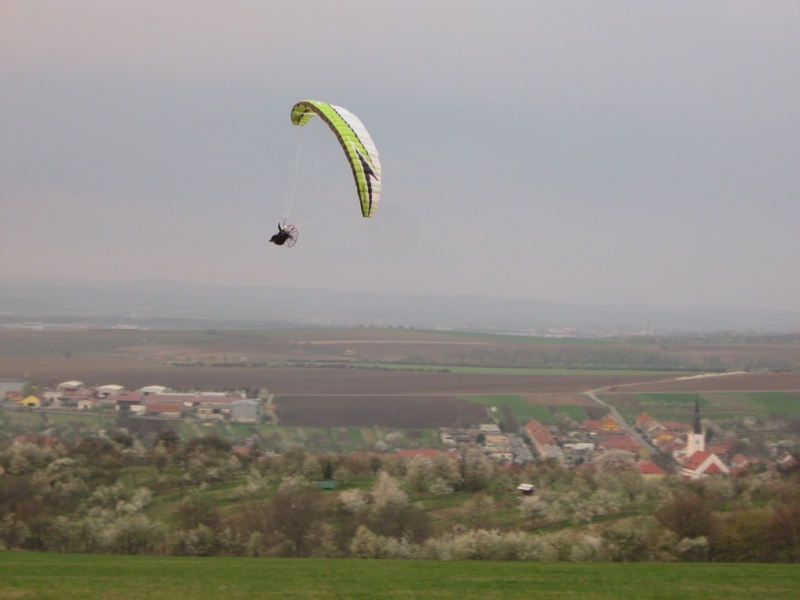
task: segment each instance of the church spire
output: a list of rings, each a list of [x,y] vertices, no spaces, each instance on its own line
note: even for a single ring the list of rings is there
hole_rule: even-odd
[[[702,430],[700,416],[699,405],[699,401],[700,400],[696,399],[695,407],[692,425],[693,425],[693,434],[703,434]]]
[[[705,451],[705,436],[701,424],[699,405],[699,399],[696,399],[693,419],[692,424],[692,433],[688,434],[687,438],[686,455],[688,457],[699,451]]]

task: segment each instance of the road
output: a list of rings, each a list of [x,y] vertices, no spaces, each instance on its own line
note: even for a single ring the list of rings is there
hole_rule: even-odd
[[[602,401],[596,394],[610,389],[610,387],[604,387],[585,392],[583,394],[602,407],[619,423],[621,427],[640,443],[655,452],[659,451],[655,446],[646,440],[630,425],[625,420],[616,408]],[[664,383],[682,380],[697,379],[704,379],[710,377],[720,377],[740,374],[745,372],[737,371],[739,372],[716,373],[700,374],[698,375],[674,377],[651,383]],[[640,385],[636,383],[614,385],[613,387],[617,390],[622,387],[626,387]]]
[[[611,415],[620,425],[627,432],[642,445],[650,448],[652,452],[657,452],[659,450],[645,439],[629,425],[615,407],[609,405],[596,396],[593,390],[583,393],[586,396],[608,411]]]

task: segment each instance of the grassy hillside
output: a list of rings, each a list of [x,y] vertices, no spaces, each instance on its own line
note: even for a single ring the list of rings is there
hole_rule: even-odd
[[[627,598],[727,600],[761,598],[782,599],[796,598],[800,565],[641,564],[591,563],[578,564],[387,561],[299,559],[185,558],[34,554],[2,552],[0,556],[0,598],[35,600],[71,598],[171,600],[178,598],[235,600],[255,598],[356,599],[412,599],[507,600],[513,598],[551,598],[583,600]]]

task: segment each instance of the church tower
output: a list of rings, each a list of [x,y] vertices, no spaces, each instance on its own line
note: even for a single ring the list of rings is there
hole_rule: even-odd
[[[699,405],[699,401],[696,400],[695,408],[692,425],[692,433],[688,434],[687,439],[687,443],[685,451],[686,456],[689,457],[698,451],[705,451],[705,435],[702,430],[700,418]]]

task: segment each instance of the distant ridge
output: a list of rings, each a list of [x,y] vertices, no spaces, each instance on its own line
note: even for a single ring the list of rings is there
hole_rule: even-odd
[[[463,296],[401,295],[295,288],[229,286],[159,280],[118,282],[57,278],[0,278],[0,324],[40,321],[138,325],[144,327],[271,327],[288,325],[352,326],[363,325],[525,332],[572,331],[584,335],[643,332],[648,328],[657,333],[730,331],[775,333],[800,331],[800,312],[742,307],[707,307],[673,308],[635,304],[583,305],[534,300],[497,298],[473,295]]]

